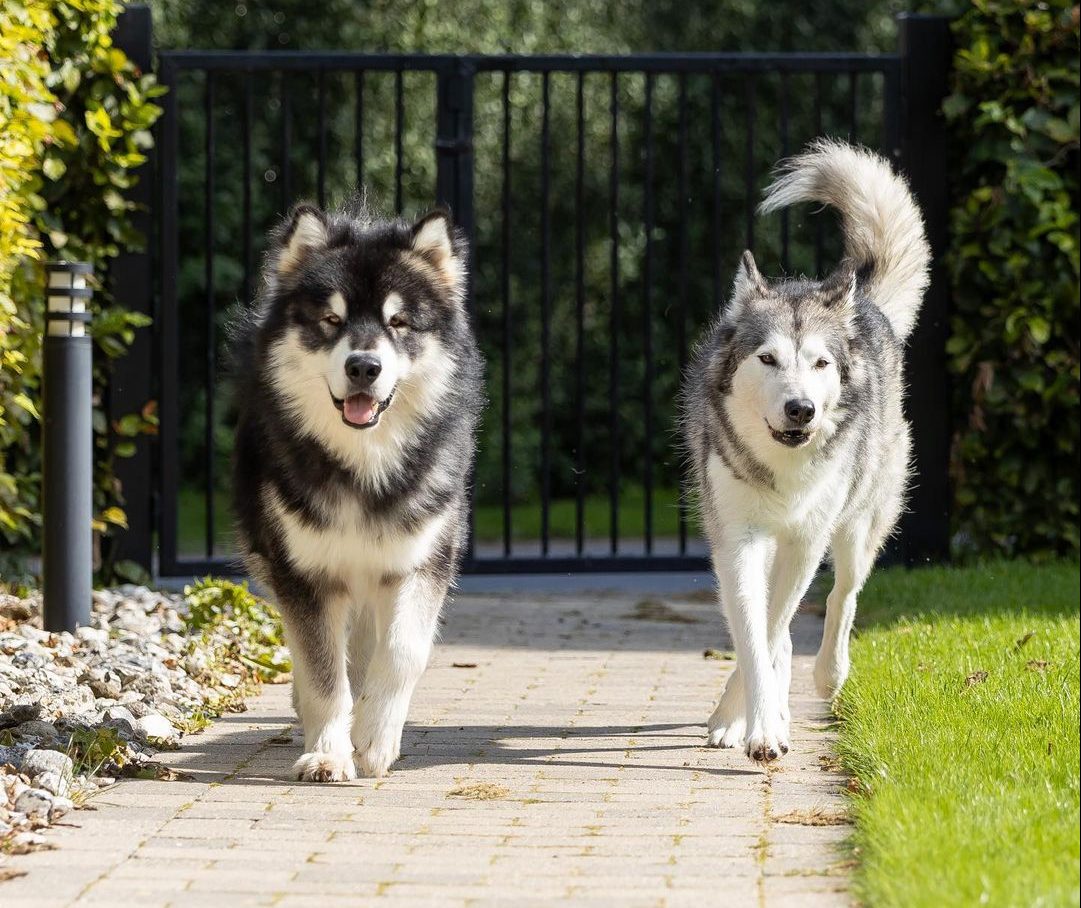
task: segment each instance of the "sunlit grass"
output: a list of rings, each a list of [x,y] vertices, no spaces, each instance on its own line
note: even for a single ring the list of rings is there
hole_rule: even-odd
[[[997,563],[979,568],[880,571],[863,594],[851,676],[837,706],[843,721],[838,745],[844,765],[859,780],[861,791],[854,796],[857,891],[864,904],[878,906],[993,905],[1078,905],[1079,895],[1079,671],[1078,564],[1036,565]]]

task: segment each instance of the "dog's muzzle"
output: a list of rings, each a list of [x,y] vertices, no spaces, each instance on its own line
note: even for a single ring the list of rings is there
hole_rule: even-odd
[[[357,393],[349,395],[342,400],[330,395],[335,406],[342,414],[342,419],[345,424],[353,428],[360,429],[372,428],[378,424],[382,415],[391,405],[394,395],[394,390],[388,397],[381,401],[368,394],[362,393]]]

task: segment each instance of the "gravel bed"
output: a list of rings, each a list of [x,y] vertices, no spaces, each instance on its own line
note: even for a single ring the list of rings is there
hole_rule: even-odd
[[[242,700],[267,673],[259,666],[272,665],[274,680],[285,680],[288,663],[283,648],[262,646],[252,650],[259,663],[251,662],[246,626],[230,620],[227,608],[193,627],[190,601],[183,596],[128,585],[94,592],[92,624],[70,633],[50,633],[41,629],[41,596],[18,597],[0,593],[0,878],[5,856],[49,846],[41,831],[81,805],[92,794],[126,776],[167,779],[176,775],[152,759],[161,751],[176,748],[183,734],[200,730],[214,716],[228,709],[243,709]]]

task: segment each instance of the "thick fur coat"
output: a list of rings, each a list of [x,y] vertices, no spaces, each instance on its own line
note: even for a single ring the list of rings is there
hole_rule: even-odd
[[[304,752],[294,767],[302,780],[332,781],[383,775],[398,755],[411,694],[427,663],[446,594],[454,580],[467,533],[469,477],[476,424],[483,400],[482,366],[465,308],[466,250],[446,211],[435,211],[415,223],[374,218],[362,207],[329,214],[307,205],[295,208],[274,238],[265,266],[263,294],[239,321],[234,341],[238,412],[233,493],[240,537],[250,573],[272,590],[281,610],[294,663],[295,703],[305,733]]]
[[[766,280],[749,252],[743,255],[730,300],[698,350],[684,382],[684,430],[721,597],[738,660],[708,727],[711,746],[744,746],[753,760],[770,761],[789,749],[790,621],[825,555],[832,556],[836,580],[828,599],[824,637],[814,668],[818,691],[829,699],[842,687],[848,671],[848,642],[859,592],[902,509],[910,473],[910,430],[902,410],[904,342],[914,325],[928,279],[930,252],[919,211],[904,180],[881,157],[842,143],[822,140],[783,166],[761,207],[768,212],[802,201],[829,204],[841,213],[846,259],[824,280]]]

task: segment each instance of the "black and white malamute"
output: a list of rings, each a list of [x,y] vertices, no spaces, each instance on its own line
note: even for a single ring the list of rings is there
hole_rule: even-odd
[[[271,589],[281,610],[294,663],[294,700],[305,735],[304,752],[294,766],[299,779],[327,782],[384,774],[400,753],[402,731],[413,690],[429,659],[441,607],[454,577],[467,530],[467,483],[474,452],[475,425],[483,402],[482,365],[465,308],[466,250],[446,211],[437,210],[412,223],[375,219],[360,205],[332,214],[304,204],[294,209],[274,238],[266,262],[262,297],[240,318],[234,339],[239,419],[235,453],[234,500],[242,546],[250,573]]]

